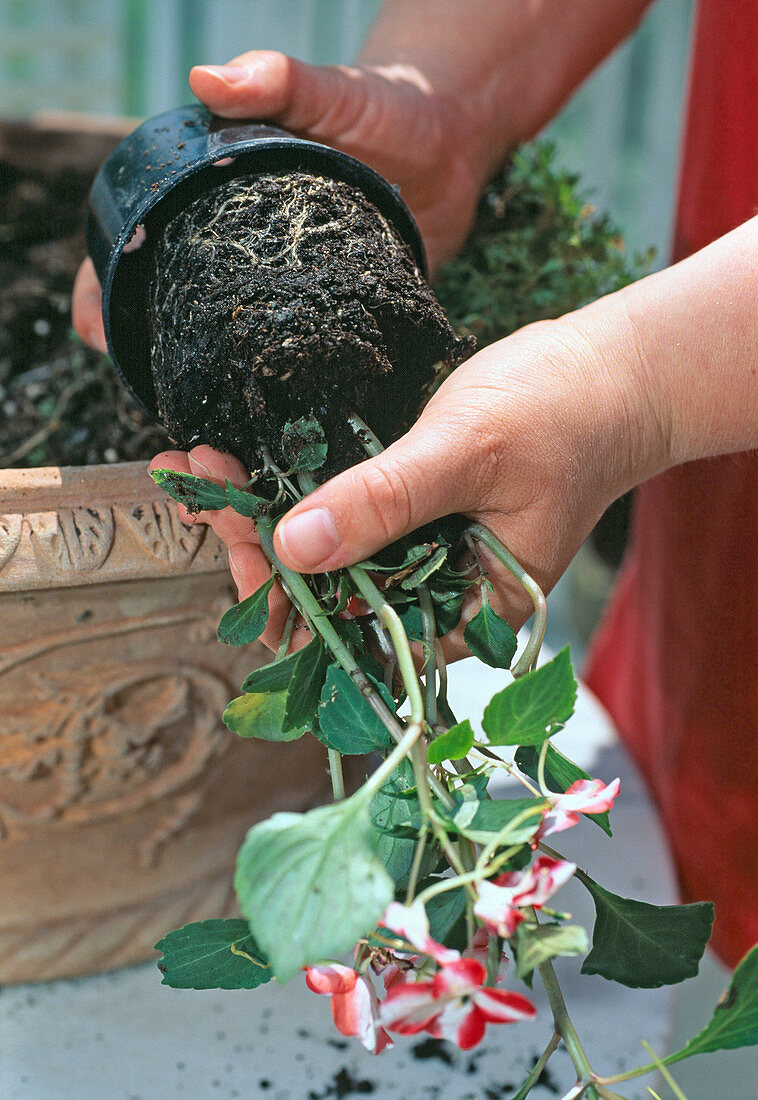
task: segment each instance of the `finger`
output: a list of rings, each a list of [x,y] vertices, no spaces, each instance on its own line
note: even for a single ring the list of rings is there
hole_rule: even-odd
[[[345,133],[354,126],[365,108],[365,96],[356,70],[334,66],[313,66],[273,51],[251,51],[238,56],[224,66],[196,66],[191,71],[189,81],[193,93],[212,110],[223,117],[271,119],[292,130],[309,133],[327,141]]]
[[[158,454],[149,462],[148,469],[150,472],[161,469],[169,469],[181,473],[190,473],[189,458],[187,452],[178,450],[167,450]]]
[[[203,445],[189,453],[182,451],[165,451],[155,457],[149,464],[149,470],[170,469],[182,473],[189,473],[215,481],[222,485],[226,478],[238,487],[245,483],[248,479],[244,466],[233,457]],[[210,526],[218,538],[229,545],[243,541],[258,542],[254,521],[237,513],[230,507],[219,510],[208,510],[192,513],[181,504],[177,504],[177,514],[185,524],[204,523]]]
[[[101,289],[92,261],[88,258],[80,266],[75,279],[72,297],[72,324],[83,341],[100,352],[107,352],[107,344],[104,331],[102,316]]]
[[[229,547],[229,564],[232,577],[237,587],[239,600],[243,600],[250,596],[268,580],[271,575],[271,568],[261,550],[248,542],[240,542]],[[273,586],[269,595],[269,617],[265,628],[260,638],[261,642],[273,651],[277,651],[291,608],[290,603],[277,581]],[[290,649],[301,648],[311,638],[307,631],[299,630],[293,637]]]
[[[466,512],[476,492],[476,468],[470,455],[471,447],[457,432],[457,426],[448,419],[422,418],[408,434],[381,454],[350,469],[320,487],[290,511],[278,525],[275,535],[275,551],[285,565],[300,572],[319,572],[345,566],[369,557],[379,549],[430,521],[457,511]]]
[[[249,474],[242,462],[231,455],[217,450],[207,445],[200,445],[189,450],[189,457],[190,469],[194,474],[214,480],[221,484],[228,480],[237,488],[242,487],[249,479]]]
[[[243,600],[259,589],[271,576],[271,568],[260,548],[246,541],[233,543],[229,547],[229,563],[231,574],[237,588],[239,599]],[[277,585],[276,597],[272,589],[271,606],[282,604],[290,605]]]

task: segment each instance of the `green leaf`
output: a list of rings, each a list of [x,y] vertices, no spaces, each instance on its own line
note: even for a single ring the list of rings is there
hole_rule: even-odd
[[[396,835],[393,831],[399,827],[410,826],[421,819],[418,799],[409,793],[416,790],[411,763],[406,759],[401,763],[388,780],[373,797],[370,807],[371,822],[378,832],[377,855],[399,889],[404,889],[408,883],[417,843],[416,835],[408,837]],[[421,875],[427,875],[435,868],[439,859],[439,850],[429,837],[422,860]],[[419,831],[416,825],[414,835]]]
[[[758,945],[754,945],[740,961],[731,978],[729,986],[720,999],[708,1024],[680,1050],[662,1059],[664,1064],[671,1064],[697,1054],[749,1046],[758,1044]]]
[[[279,660],[253,670],[246,678],[241,688],[245,692],[278,692],[286,690],[292,677],[295,665],[302,651],[297,651]]]
[[[660,906],[621,897],[606,890],[584,873],[579,871],[575,874],[594,898],[596,913],[591,952],[584,961],[581,973],[596,974],[632,988],[653,988],[680,982],[697,974],[699,961],[702,956],[711,933],[714,911],[713,903],[701,902],[686,905]]]
[[[573,712],[576,698],[577,688],[571,665],[569,651],[566,647],[550,662],[515,681],[494,697],[485,709],[482,724],[491,745],[540,745],[544,740],[563,726]]]
[[[222,720],[233,733],[243,737],[252,737],[273,742],[286,742],[298,739],[306,732],[306,724],[296,728],[285,728],[285,711],[287,700],[286,691],[274,693],[248,693],[230,701],[222,715]]]
[[[239,904],[256,941],[262,946],[278,981],[285,982],[303,966],[337,958],[352,949],[357,939],[370,933],[394,895],[394,883],[376,856],[377,835],[371,825],[367,801],[362,791],[348,799],[301,814],[280,812],[249,830],[238,857],[235,883]]]
[[[465,758],[468,752],[472,749],[474,741],[474,732],[468,719],[464,719],[431,742],[428,749],[428,760],[430,764],[440,764],[446,760],[457,760]]]
[[[431,556],[428,560],[424,562],[408,576],[401,580],[400,585],[402,589],[409,591],[421,584],[433,573],[445,563],[448,552],[448,547],[440,547]]]
[[[210,919],[187,925],[166,935],[155,946],[155,950],[162,952],[164,958],[157,964],[163,975],[162,984],[181,989],[252,989],[268,982],[273,976],[270,966],[255,941],[245,921],[240,919]]]
[[[338,597],[338,602],[334,609],[332,619],[333,623],[347,621],[340,618],[341,614],[347,609],[348,603],[351,597],[355,593],[355,588],[349,575],[345,574],[339,578]]]
[[[547,924],[535,926],[524,923],[520,925],[517,932],[516,949],[518,963],[517,968],[517,977],[524,978],[544,962],[556,956],[573,956],[586,953],[589,947],[588,937],[585,929],[579,926]]]
[[[464,630],[464,641],[470,651],[484,663],[497,668],[509,669],[517,648],[517,638],[515,633],[506,621],[493,611],[483,588],[481,606],[478,612],[467,624]]]
[[[458,626],[461,615],[463,602],[465,595],[465,590],[443,593],[433,590],[432,594],[438,634],[442,637],[449,633]]]
[[[401,546],[396,542],[382,551],[382,561],[376,561],[372,559],[365,559],[360,563],[363,568],[373,572],[392,574],[399,574],[411,566],[429,557],[434,551],[436,544],[428,543],[417,544],[409,548],[401,560],[388,564],[385,560],[394,552],[401,551]]]
[[[539,826],[546,805],[544,801],[532,798],[526,799],[486,799],[478,803],[464,803],[456,812],[453,818],[453,825],[458,832],[480,843],[486,843],[492,840],[495,835],[502,832],[501,846],[505,847],[530,841]],[[473,813],[463,811],[471,806],[475,808]]]
[[[403,628],[407,636],[410,641],[423,641],[423,624],[420,610],[416,602],[407,604],[405,607],[394,606],[397,613],[400,618]]]
[[[318,637],[298,652],[288,690],[284,719],[285,729],[293,729],[310,724],[315,716],[322,688],[327,671],[327,654],[323,642]]]
[[[432,938],[448,947],[464,950],[468,945],[468,940],[465,917],[466,913],[466,893],[464,887],[458,887],[432,897],[425,906]],[[428,881],[424,886],[429,885]]]
[[[347,645],[359,650],[364,646],[363,635],[360,626],[357,621],[344,619],[339,617],[332,617],[331,620],[332,625],[342,641]]]
[[[355,685],[348,674],[339,665],[331,665],[327,672],[318,709],[319,737],[327,747],[348,755],[366,753],[389,746],[392,742],[391,736],[368,702]],[[394,701],[384,685],[376,685],[378,691],[390,709],[394,710]]]
[[[282,451],[290,467],[290,472],[301,471],[314,471],[324,464],[327,453],[327,445],[323,430],[314,416],[306,416],[285,425],[282,436]]]
[[[269,616],[268,595],[274,583],[273,575],[253,594],[231,608],[222,617],[217,628],[217,636],[221,642],[236,646],[247,644],[257,640],[265,628]]]
[[[214,482],[188,473],[183,473],[167,469],[157,469],[150,472],[152,478],[170,497],[181,503],[194,514],[204,510],[221,510],[229,505],[225,489]]]
[[[564,755],[551,743],[548,747],[545,760],[545,778],[549,787],[564,793],[575,781],[592,778],[589,774]],[[532,746],[522,746],[517,749],[514,759],[520,770],[532,779],[537,780],[538,774],[539,750]],[[608,836],[612,836],[608,811],[586,815],[588,820],[595,821]]]
[[[226,479],[225,488],[227,502],[235,512],[249,518],[257,518],[270,512],[272,508],[272,502],[243,489],[238,489]]]
[[[465,591],[458,591],[438,593],[432,591],[434,613],[438,636],[443,637],[457,626],[460,620]],[[403,606],[395,606],[409,640],[414,641],[423,641],[423,627],[421,613],[416,601]],[[401,598],[400,593],[394,590],[394,594],[386,593],[393,605]]]

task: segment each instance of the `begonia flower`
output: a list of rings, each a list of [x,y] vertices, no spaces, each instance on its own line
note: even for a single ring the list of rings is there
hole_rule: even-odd
[[[379,1011],[379,1021],[384,1028],[403,1034],[416,1034],[424,1030],[433,1037],[453,1041],[464,1051],[476,1046],[484,1036],[487,1023],[510,1023],[535,1017],[537,1013],[533,1004],[521,994],[483,985],[487,969],[476,959],[460,958],[442,965],[431,981],[394,983]]]
[[[616,778],[607,786],[599,779],[578,780],[571,784],[565,793],[548,795],[548,800],[551,807],[545,815],[537,834],[538,838],[570,828],[578,823],[580,813],[596,814],[604,812],[611,808],[618,794],[620,787],[620,779]]]
[[[477,885],[478,898],[472,910],[491,934],[509,939],[526,916],[523,910],[527,907],[538,909],[572,876],[576,869],[575,864],[543,855],[538,858],[532,866],[522,872],[505,873],[490,881],[483,881]]]
[[[337,963],[320,966],[306,967],[306,985],[315,993],[331,995],[331,1008],[335,1026],[344,1036],[357,1037],[363,1046],[372,1053],[378,1054],[393,1041],[378,1022],[379,1001],[371,982],[352,968]]]

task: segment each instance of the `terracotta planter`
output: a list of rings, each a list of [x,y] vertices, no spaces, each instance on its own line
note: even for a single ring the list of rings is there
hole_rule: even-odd
[[[217,643],[214,627],[234,598],[224,550],[207,527],[181,525],[171,504],[147,476],[143,462],[102,466],[0,471],[0,978],[0,982],[46,980],[120,966],[148,958],[159,936],[188,921],[234,913],[231,877],[235,854],[249,824],[279,809],[303,809],[327,796],[326,752],[312,738],[284,746],[240,741],[222,725],[219,715],[251,667],[263,660],[263,648],[234,649]],[[49,153],[63,166],[69,144],[80,166],[83,147],[93,170],[128,125],[106,133],[88,132],[82,142],[48,129],[0,128],[0,153],[6,154],[10,133],[17,162]]]

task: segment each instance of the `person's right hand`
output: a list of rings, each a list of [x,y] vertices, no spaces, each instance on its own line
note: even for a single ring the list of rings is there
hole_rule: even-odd
[[[465,100],[440,94],[414,66],[403,64],[365,67],[313,66],[273,51],[251,51],[237,56],[226,66],[196,66],[190,73],[190,85],[197,98],[221,117],[266,119],[308,138],[339,149],[367,163],[400,188],[401,194],[416,218],[424,240],[432,272],[459,249],[465,239],[489,167],[481,161],[481,125],[466,109]],[[106,350],[101,314],[100,289],[92,262],[86,259],[77,275],[72,302],[73,325],[83,340],[99,350]]]
[[[546,592],[552,588],[606,506],[638,480],[661,469],[667,449],[655,392],[649,392],[635,349],[634,332],[616,295],[559,320],[532,325],[480,351],[455,371],[437,390],[410,431],[382,452],[324,483],[289,511],[276,528],[273,547],[282,564],[301,573],[331,572],[373,556],[378,549],[451,512],[460,512],[491,530]],[[253,523],[227,509],[190,516],[178,505],[181,519],[209,523],[229,547],[230,562],[241,600],[252,594],[270,575],[270,565],[260,546]],[[201,445],[188,452],[166,452],[151,464],[242,485],[248,476],[239,462]],[[532,611],[528,597],[497,560],[479,547],[491,583],[491,605],[517,629]],[[282,590],[276,585],[269,599],[270,617],[261,641],[276,649],[290,607]],[[467,655],[462,626],[445,638],[443,647],[448,661]],[[472,592],[464,605],[462,625],[473,615],[479,598]]]

